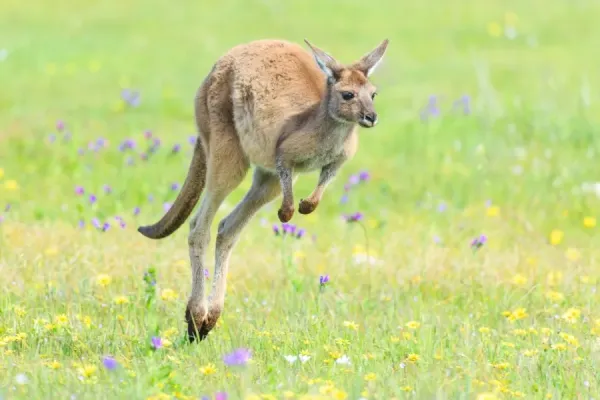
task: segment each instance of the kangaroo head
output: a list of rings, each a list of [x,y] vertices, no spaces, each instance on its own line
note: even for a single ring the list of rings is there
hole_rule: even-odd
[[[369,81],[369,77],[376,68],[384,56],[388,43],[387,38],[376,48],[353,63],[348,65],[343,65],[339,63],[330,55],[313,45],[305,39],[313,54],[317,64],[327,77],[328,103],[328,111],[331,117],[341,122],[357,123],[364,127],[369,128],[375,126],[378,121],[377,114],[374,107],[374,99],[376,95],[376,87]]]

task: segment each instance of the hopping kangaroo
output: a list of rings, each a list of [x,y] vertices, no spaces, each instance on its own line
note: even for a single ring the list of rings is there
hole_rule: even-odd
[[[383,57],[388,43],[387,38],[376,48],[352,64],[342,65],[330,55],[304,40],[312,52],[307,52],[300,45],[278,40],[259,40],[234,47],[218,60],[199,88],[195,100],[195,116],[199,135],[185,182],[173,205],[155,225],[138,227],[138,231],[148,238],[161,239],[175,232],[190,215],[201,195],[205,191],[199,210],[191,222],[188,240],[192,274],[192,288],[185,313],[190,341],[202,340],[215,325],[224,307],[229,258],[243,228],[260,208],[282,194],[282,201],[278,214],[280,221],[288,222],[295,211],[292,187],[298,173],[320,170],[318,182],[313,192],[299,203],[298,211],[302,214],[312,213],[319,203],[327,186],[343,163],[355,154],[358,142],[357,125],[367,128],[374,127],[378,121],[373,102],[377,89],[368,79]],[[212,292],[208,300],[205,296],[204,257],[210,238],[210,227],[219,207],[227,196],[242,182],[251,164],[255,166],[252,187],[232,212],[219,223],[216,244],[215,264]]]

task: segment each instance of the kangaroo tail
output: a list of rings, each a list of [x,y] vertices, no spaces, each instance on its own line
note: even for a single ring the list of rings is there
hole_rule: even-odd
[[[162,239],[174,233],[185,221],[189,216],[197,203],[204,188],[206,177],[206,156],[200,138],[196,142],[193,155],[185,182],[174,203],[164,216],[156,224],[138,227],[138,232],[147,237],[153,239]]]

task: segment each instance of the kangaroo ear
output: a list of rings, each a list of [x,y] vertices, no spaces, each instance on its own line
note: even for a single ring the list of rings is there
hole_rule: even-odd
[[[304,39],[305,43],[308,45],[312,52],[314,57],[317,64],[320,68],[326,75],[330,79],[336,80],[339,78],[339,74],[341,67],[339,63],[330,55],[317,47],[313,45],[306,39]]]
[[[378,47],[362,57],[360,60],[353,64],[353,68],[358,70],[364,73],[368,77],[373,73],[380,63],[384,55],[389,42],[389,40],[385,38],[378,46]]]

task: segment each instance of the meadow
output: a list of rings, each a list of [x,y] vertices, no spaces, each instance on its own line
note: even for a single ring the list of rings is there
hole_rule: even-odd
[[[222,0],[218,2],[140,0],[95,2],[2,0],[0,12],[0,399],[497,399],[599,399],[600,314],[597,289],[600,267],[597,220],[600,201],[599,87],[600,3],[589,0],[460,2],[456,0],[334,1]],[[192,346],[187,342],[184,309],[191,286],[187,243],[188,225],[162,241],[147,240],[135,229],[157,221],[175,198],[187,172],[195,137],[193,105],[194,93],[218,57],[234,45],[259,38],[281,38],[301,43],[304,37],[346,63],[355,60],[387,37],[391,40],[383,63],[371,79],[380,87],[376,105],[381,121],[375,129],[361,131],[359,153],[342,169],[313,215],[296,214],[285,231],[276,217],[280,198],[262,209],[248,225],[232,255],[224,314],[206,340]],[[215,219],[209,261],[212,266],[216,223],[232,209],[250,186],[251,173],[226,202]],[[317,173],[300,177],[294,189],[296,199],[308,195],[316,183]],[[213,267],[206,272],[210,286]]]

